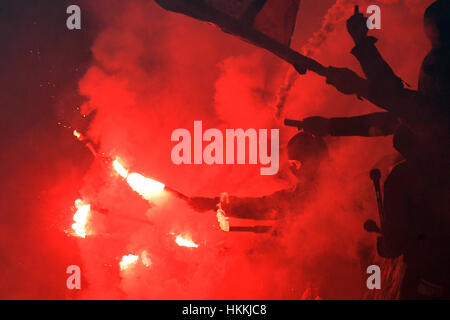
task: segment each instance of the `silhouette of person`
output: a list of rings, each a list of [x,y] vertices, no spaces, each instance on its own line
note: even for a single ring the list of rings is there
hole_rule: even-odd
[[[221,207],[225,212],[227,216],[244,219],[259,220],[274,220],[281,219],[291,212],[302,212],[302,203],[308,200],[309,195],[314,193],[318,172],[321,163],[328,155],[328,150],[325,142],[323,139],[304,132],[300,132],[290,139],[287,146],[289,161],[289,167],[291,171],[297,178],[297,185],[292,189],[281,190],[269,195],[260,197],[242,197],[230,196],[225,199],[221,197],[212,198],[196,197],[190,199],[190,203],[192,207],[199,211],[203,211],[216,210],[216,206],[220,203]]]
[[[395,167],[385,182],[384,189],[385,196],[383,206],[384,218],[381,222],[382,236],[378,238],[378,251],[381,256],[391,258],[402,255],[407,266],[400,293],[401,299],[450,298],[450,250],[448,245],[450,238],[449,184],[448,137],[448,110],[450,90],[449,46],[450,30],[450,1],[440,0],[435,2],[426,10],[424,18],[425,31],[432,44],[432,49],[424,60],[420,74],[418,91],[406,89],[375,47],[376,39],[367,35],[366,17],[357,12],[347,22],[348,31],[356,43],[352,52],[360,63],[367,79],[363,79],[348,69],[330,67],[327,82],[345,94],[357,94],[389,112],[376,113],[358,117],[326,119],[319,117],[312,117],[304,120],[305,131],[320,135],[350,136],[374,136],[394,134],[394,146],[407,160]]]

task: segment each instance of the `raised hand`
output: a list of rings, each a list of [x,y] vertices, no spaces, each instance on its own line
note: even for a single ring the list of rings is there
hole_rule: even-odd
[[[354,15],[347,20],[347,29],[349,33],[353,39],[356,45],[362,41],[367,38],[368,29],[367,24],[367,19],[363,14],[359,12],[359,7],[357,4],[355,7],[355,11]]]

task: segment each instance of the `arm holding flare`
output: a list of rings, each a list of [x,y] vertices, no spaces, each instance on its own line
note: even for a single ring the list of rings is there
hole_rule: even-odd
[[[286,212],[291,209],[292,198],[295,191],[281,190],[267,196],[257,197],[239,197],[233,196],[209,198],[203,197],[193,197],[188,200],[189,204],[196,210],[202,212],[216,210],[218,206],[225,212],[227,216],[241,219],[258,220],[276,220],[282,217],[284,212]]]

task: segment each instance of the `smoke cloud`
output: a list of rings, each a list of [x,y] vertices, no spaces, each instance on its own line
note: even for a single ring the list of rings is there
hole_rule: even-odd
[[[211,25],[165,11],[151,1],[133,0],[129,1],[86,1],[85,5],[100,22],[100,31],[92,47],[93,61],[79,84],[80,93],[87,99],[81,110],[84,115],[97,110],[87,133],[106,155],[120,158],[130,170],[159,181],[189,196],[217,197],[223,192],[238,196],[262,196],[295,185],[295,178],[287,171],[286,143],[296,131],[282,127],[281,115],[300,119],[311,115],[346,116],[376,111],[374,107],[353,97],[341,95],[326,84],[323,78],[309,73],[298,78],[289,71],[282,108],[274,109],[280,88],[286,85],[285,64],[270,54],[222,32]],[[367,266],[378,262],[374,249],[375,237],[364,233],[362,226],[367,218],[376,218],[376,204],[368,173],[376,165],[381,166],[385,177],[390,164],[386,159],[395,152],[390,137],[373,139],[353,138],[331,138],[327,140],[331,157],[323,161],[313,192],[300,204],[301,212],[290,215],[278,234],[225,233],[219,228],[215,212],[198,213],[183,201],[167,193],[148,202],[130,189],[124,180],[101,162],[95,160],[84,178],[80,193],[84,200],[109,211],[105,216],[94,212],[90,223],[92,235],[78,240],[86,284],[80,296],[84,298],[217,299],[295,299],[320,297],[325,299],[362,298],[367,292],[365,284]],[[202,120],[204,128],[280,128],[280,173],[273,177],[259,175],[259,166],[176,166],[171,161],[171,132],[179,127],[193,130],[194,120]],[[378,1],[382,11],[382,30],[372,33],[381,39],[378,44],[380,51],[403,79],[416,86],[421,59],[429,48],[420,25],[421,17],[429,1]],[[350,52],[353,44],[345,29],[345,20],[352,14],[355,1],[338,0],[329,10],[320,29],[301,50],[327,65],[346,66],[361,72]],[[129,254],[147,257],[121,272],[119,265],[121,257]],[[178,234],[198,244],[198,248],[180,247],[175,241]],[[373,2],[359,1],[361,10]],[[248,222],[231,219],[231,224],[240,225]],[[305,20],[308,12],[302,12]]]

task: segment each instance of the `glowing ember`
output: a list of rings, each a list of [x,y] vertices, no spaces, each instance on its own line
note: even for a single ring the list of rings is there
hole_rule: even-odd
[[[82,137],[81,133],[76,130],[75,131],[74,129],[73,134],[77,139],[80,139]]]
[[[117,158],[112,162],[113,167],[117,173],[121,176],[126,179],[128,175],[128,170],[124,168],[124,166],[120,163],[118,158]]]
[[[113,161],[113,167],[118,174],[124,178],[125,178],[130,187],[144,198],[148,200],[153,196],[160,193],[164,190],[165,185],[155,180],[146,177],[138,173],[129,173],[127,169],[121,164],[118,158]]]
[[[77,209],[76,213],[74,215],[73,219],[75,222],[72,226],[72,228],[77,236],[84,238],[86,237],[86,227],[90,212],[91,207],[90,204],[85,204],[81,199],[77,199],[75,202],[75,206]]]
[[[191,248],[196,248],[199,246],[191,240],[189,239],[184,238],[182,235],[178,235],[175,240],[176,243],[180,246]]]
[[[135,265],[138,261],[139,257],[135,255],[129,254],[130,255],[123,256],[120,262],[119,261],[120,270],[123,271],[129,268],[130,266]]]

